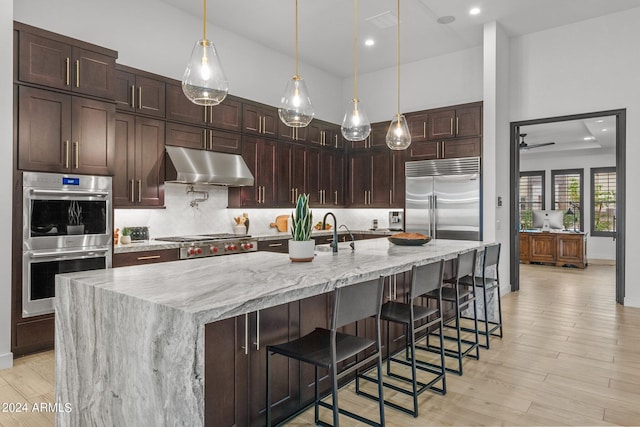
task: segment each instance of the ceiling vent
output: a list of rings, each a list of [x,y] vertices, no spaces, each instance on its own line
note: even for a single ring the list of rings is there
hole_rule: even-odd
[[[396,26],[397,24],[397,16],[393,12],[389,11],[384,12],[379,14],[365,19],[366,22],[368,22],[381,29],[384,29]]]

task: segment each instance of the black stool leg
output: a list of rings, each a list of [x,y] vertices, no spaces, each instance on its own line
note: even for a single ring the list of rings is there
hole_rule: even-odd
[[[501,294],[499,282],[498,282],[496,286],[497,290],[498,304],[498,321],[500,326],[499,327],[499,338],[503,338],[502,320],[501,301]]]
[[[490,349],[490,343],[489,338],[490,334],[489,329],[490,331],[488,316],[488,296],[486,288],[486,284],[484,285],[482,289],[483,290],[484,306],[484,314],[485,334],[486,332],[485,339],[485,346],[483,346],[487,349]]]
[[[314,417],[315,423],[317,426],[319,419],[319,397],[318,376],[318,367],[314,365],[315,371],[314,393],[315,398],[314,405]]]
[[[332,386],[332,392],[333,414],[333,423],[334,427],[339,427],[339,417],[338,396],[337,369],[336,363],[334,361],[331,366]],[[356,383],[358,377],[356,372]]]
[[[459,298],[457,295],[458,292],[456,292],[456,299],[455,303],[456,309],[456,318],[455,318],[457,337],[457,355],[459,367],[457,374],[462,375],[463,368],[462,365],[462,347],[461,336],[460,313],[460,307]]]
[[[475,345],[476,359],[479,360],[479,354],[480,356],[479,349],[480,345],[479,344],[478,321],[477,316],[477,300],[475,297],[475,290],[474,293],[473,305],[474,317],[474,325]]]
[[[413,404],[414,408],[413,415],[416,418],[418,414],[418,403],[417,396],[418,398],[417,385],[416,359],[415,344],[415,338],[414,325],[410,325],[409,329],[410,337],[411,359],[412,380],[413,398]]]

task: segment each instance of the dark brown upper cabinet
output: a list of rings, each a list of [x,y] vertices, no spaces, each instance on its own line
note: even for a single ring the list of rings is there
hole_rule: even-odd
[[[167,145],[221,152],[241,154],[241,136],[240,134],[175,123],[167,122],[166,127],[166,143]]]
[[[243,103],[242,118],[243,127],[242,128],[243,133],[257,135],[270,138],[276,138],[278,134],[278,124],[280,120],[278,115],[277,108],[261,104]]]
[[[177,82],[175,83],[167,83],[166,88],[166,116],[167,120],[189,123],[219,129],[240,132],[242,131],[242,105],[241,101],[231,96],[227,96],[223,102],[218,105],[205,107],[193,103],[184,95],[181,84]]]
[[[116,101],[117,109],[121,111],[133,112],[146,115],[163,118],[165,117],[165,82],[151,74],[119,65],[116,71]]]
[[[460,137],[482,136],[482,107],[480,103],[473,103],[448,109],[436,110],[428,113],[427,135],[429,140],[437,140]]]
[[[341,133],[340,126],[319,120],[315,119],[307,126],[307,141],[314,144],[340,149],[344,147],[343,137]]]
[[[115,61],[118,54],[114,51],[19,23],[15,23],[15,28],[18,32],[18,81],[35,84],[113,100],[115,93]]]
[[[365,140],[359,141],[355,141],[351,142],[351,149],[354,150],[362,149],[379,148],[386,148],[386,134],[389,128],[390,122],[378,122],[371,124],[371,131],[369,136]]]
[[[18,169],[46,172],[67,172],[97,175],[112,175],[114,170],[115,142],[115,104],[69,95],[62,93],[21,86],[18,86]]]

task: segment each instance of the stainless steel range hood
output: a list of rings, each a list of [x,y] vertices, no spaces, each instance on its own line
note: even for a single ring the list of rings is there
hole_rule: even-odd
[[[165,182],[175,182],[193,184],[198,183],[205,184],[231,186],[252,186],[254,182],[254,177],[246,164],[240,155],[170,146],[166,146],[166,153]]]

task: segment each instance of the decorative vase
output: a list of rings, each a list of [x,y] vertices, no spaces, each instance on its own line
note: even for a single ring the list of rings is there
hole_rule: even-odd
[[[309,262],[314,260],[315,240],[299,241],[293,240],[289,240],[288,245],[289,257],[292,262]]]

